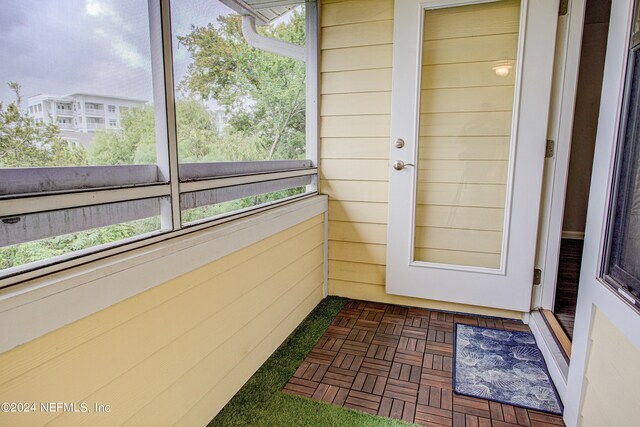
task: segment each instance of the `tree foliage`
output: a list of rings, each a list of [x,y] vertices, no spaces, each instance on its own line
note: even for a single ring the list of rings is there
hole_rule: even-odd
[[[183,96],[176,101],[176,112],[179,159],[180,163],[304,158],[305,142],[305,76],[303,63],[250,48],[241,33],[241,18],[235,15],[218,18],[218,22],[192,29],[190,33],[178,39],[188,49],[193,61],[179,88]],[[59,128],[54,124],[41,124],[20,111],[20,86],[12,84],[18,100],[4,108],[0,103],[0,167],[39,166],[151,164],[157,163],[155,116],[154,107],[133,108],[121,113],[121,130],[97,132],[90,152],[71,146],[60,137]],[[158,217],[116,225],[0,248],[0,270],[127,238],[160,229]],[[183,212],[183,221],[188,222],[275,200],[302,192],[305,188],[297,188],[206,206]],[[300,45],[304,44],[304,15],[295,12],[289,21],[276,27],[259,30],[265,35]],[[215,115],[205,103],[212,99],[225,108],[229,121],[224,133],[217,129]]]
[[[241,28],[241,17],[237,15],[220,16],[216,22],[203,27],[196,27],[187,35],[178,37],[180,44],[187,48],[193,60],[188,69],[188,74],[180,85],[182,89],[205,100],[214,99],[225,108],[229,116],[230,134],[236,133],[246,138],[256,137],[259,159],[295,159],[304,157],[305,139],[305,76],[304,63],[251,48],[244,39]],[[260,29],[266,36],[301,45],[305,43],[304,15],[296,11],[289,21],[272,28]]]
[[[220,135],[216,125],[215,115],[202,101],[190,97],[176,101],[176,112],[179,159],[181,163],[216,161],[232,161],[251,160],[258,155],[254,138],[244,138],[236,134]],[[156,141],[154,109],[149,107],[130,109],[122,114],[122,129],[116,132],[106,131],[97,133],[90,155],[91,164],[102,165],[133,164],[156,164]]]
[[[21,110],[22,97],[20,93],[20,85],[14,82],[8,83],[16,95],[16,101],[9,103],[6,107],[0,102],[0,167],[76,166],[87,164],[87,152],[81,147],[76,147],[59,137],[60,132],[57,125],[53,123],[46,124],[37,122]]]

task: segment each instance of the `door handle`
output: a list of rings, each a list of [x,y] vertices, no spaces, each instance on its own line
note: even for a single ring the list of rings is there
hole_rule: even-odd
[[[403,169],[408,166],[414,167],[416,165],[412,164],[406,163],[401,160],[396,160],[395,162],[394,160],[393,167],[394,169],[399,171]]]

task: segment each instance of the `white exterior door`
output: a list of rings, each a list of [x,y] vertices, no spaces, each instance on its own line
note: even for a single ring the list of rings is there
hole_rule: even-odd
[[[528,312],[530,307],[540,197],[545,151],[559,0],[469,0],[397,0],[395,4],[389,211],[387,258],[387,293]]]

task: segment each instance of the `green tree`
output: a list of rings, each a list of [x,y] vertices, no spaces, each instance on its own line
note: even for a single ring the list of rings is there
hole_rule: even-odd
[[[187,96],[178,100],[176,106],[179,158],[181,162],[232,161],[303,158],[305,145],[305,104],[304,63],[249,48],[242,35],[239,16],[218,17],[218,24],[194,29],[186,36],[178,38],[189,49],[193,62],[180,88]],[[1,110],[3,115],[0,125],[0,165],[46,166],[50,165],[87,164],[84,150],[71,148],[60,138],[58,126],[37,124],[31,118],[20,114],[19,87],[15,87],[18,101]],[[155,116],[153,106],[128,110],[122,116],[122,130],[115,132],[98,132],[90,154],[91,164],[102,165],[131,164],[154,164],[156,160]],[[130,237],[159,229],[158,217],[126,223],[0,248],[0,269],[7,268]],[[305,188],[296,188],[198,208],[183,213],[183,220],[191,221],[271,201],[302,192]],[[304,15],[295,12],[291,20],[274,28],[260,29],[265,35],[298,44],[304,45]],[[224,135],[220,135],[214,115],[204,103],[212,98],[225,108],[229,116],[229,125]]]
[[[236,136],[220,137],[216,125],[215,116],[203,102],[192,97],[177,100],[176,106],[179,158],[182,163],[193,162],[239,160],[246,160],[255,153],[251,138],[241,140]],[[98,132],[90,155],[91,163],[100,165],[135,164],[156,164],[156,141],[154,107],[148,107],[130,109],[122,114],[122,129],[116,132],[110,131]]]
[[[60,132],[58,126],[53,123],[37,123],[34,119],[23,112],[21,108],[22,98],[19,84],[15,82],[8,82],[9,87],[15,92],[16,100],[5,106],[0,102],[0,167],[26,167],[49,166],[72,166],[85,165],[87,161],[87,154],[84,148],[71,145],[59,136]]]
[[[96,133],[94,143],[90,153],[91,164],[98,165],[148,164],[156,164],[156,150],[154,108],[150,107],[131,108],[121,114],[121,120],[122,130],[116,131],[101,131]]]
[[[305,141],[305,82],[304,63],[251,48],[246,42],[241,32],[241,17],[237,15],[220,16],[216,25],[211,23],[204,27],[195,27],[188,35],[178,37],[180,43],[187,48],[193,60],[188,69],[188,74],[180,84],[180,88],[205,100],[214,99],[225,108],[229,115],[230,135],[237,134],[245,138],[255,137],[258,145],[255,159],[295,159],[304,157]],[[264,35],[297,44],[304,45],[304,14],[295,11],[290,20],[273,28],[259,29]]]
[[[37,261],[104,244],[117,241],[134,236],[158,230],[160,225],[158,218],[149,218],[127,223],[113,225],[65,235],[57,236],[35,241],[0,248],[0,270],[9,268]]]

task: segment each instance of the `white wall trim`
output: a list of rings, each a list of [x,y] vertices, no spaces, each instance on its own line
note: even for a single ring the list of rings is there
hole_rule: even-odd
[[[0,353],[8,350],[168,281],[276,234],[314,217],[327,212],[328,207],[327,196],[318,195],[220,225],[174,238],[19,284],[0,291]]]
[[[320,155],[319,150],[319,123],[320,119],[319,110],[319,92],[320,88],[319,81],[319,59],[320,55],[319,40],[319,24],[320,3],[314,0],[307,0],[305,3],[306,55],[305,67],[306,87],[306,158],[312,161],[313,166],[318,167]],[[316,179],[314,186],[311,190],[318,191],[318,183]]]
[[[329,249],[328,245],[329,223],[329,217],[327,211],[324,216],[324,254],[323,252],[324,260],[324,269],[323,296],[326,298],[329,294],[328,289],[329,267]]]

